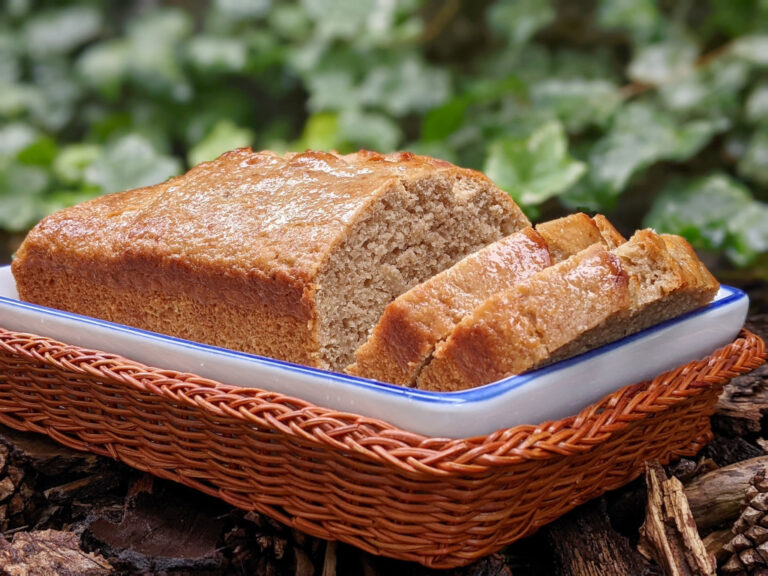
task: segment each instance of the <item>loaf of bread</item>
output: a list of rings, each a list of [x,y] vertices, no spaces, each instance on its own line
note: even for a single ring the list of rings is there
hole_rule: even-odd
[[[284,155],[240,149],[193,168],[186,174],[159,185],[102,197],[47,217],[32,230],[20,248],[12,266],[21,299],[192,340],[327,369],[343,370],[389,301],[475,251],[530,224],[508,195],[479,173],[436,160],[405,153],[386,155],[364,152],[344,156],[320,152]]]

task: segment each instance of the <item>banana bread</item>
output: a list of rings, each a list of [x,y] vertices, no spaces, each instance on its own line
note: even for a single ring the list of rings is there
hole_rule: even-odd
[[[21,299],[193,340],[317,367],[339,370],[351,363],[352,355],[388,303],[402,293],[482,247],[530,224],[513,200],[480,173],[437,160],[406,153],[387,155],[365,152],[343,156],[320,152],[284,155],[239,148],[163,184],[102,197],[52,215],[36,225],[20,248],[12,266]]]

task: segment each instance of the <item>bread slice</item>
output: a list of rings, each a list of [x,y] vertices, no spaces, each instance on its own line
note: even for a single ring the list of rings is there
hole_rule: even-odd
[[[697,256],[694,250],[685,238],[677,235],[661,234],[661,238],[664,242],[666,248],[679,265],[681,269],[687,284],[684,296],[688,301],[682,305],[690,310],[704,305],[713,300],[719,289],[719,283]]]
[[[419,374],[417,388],[432,390],[455,391],[488,383],[510,375],[518,374],[544,363],[574,341],[596,332],[611,319],[625,316],[630,304],[629,278],[621,267],[619,258],[597,243],[581,252],[526,279],[509,290],[491,296],[458,324],[447,339],[437,345],[432,358]]]
[[[603,214],[597,214],[592,218],[608,248],[612,250],[625,243],[627,240],[613,225]]]
[[[576,213],[564,217],[537,224],[535,229],[546,240],[554,264],[566,259],[593,244],[606,244],[595,221],[584,213]]]
[[[530,224],[511,198],[483,175],[445,162],[407,153],[383,155],[365,151],[346,156],[320,152],[284,155],[240,148],[162,184],[92,200],[44,219],[26,238],[12,266],[21,298],[32,302],[202,342],[317,367],[341,370],[352,361],[353,354],[390,300],[477,250]]]
[[[390,303],[366,342],[355,353],[356,362],[346,370],[350,374],[406,386],[412,386],[424,362],[429,359],[435,344],[451,332],[458,322],[484,300],[494,293],[508,289],[518,282],[551,265],[550,255],[543,237],[531,228],[526,229],[502,239],[466,257],[455,265],[413,288]]]

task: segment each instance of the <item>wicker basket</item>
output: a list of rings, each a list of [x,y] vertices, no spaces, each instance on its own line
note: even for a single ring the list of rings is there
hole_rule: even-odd
[[[65,445],[118,459],[133,467],[198,489],[244,509],[255,510],[320,538],[344,541],[370,552],[441,568],[465,565],[531,533],[576,506],[637,477],[646,459],[658,459],[665,463],[678,456],[695,454],[711,437],[709,418],[722,387],[731,377],[749,371],[764,362],[764,343],[746,330],[734,342],[705,358],[659,376],[652,381],[625,387],[573,417],[536,426],[519,426],[484,436],[461,439],[430,438],[398,429],[381,421],[319,407],[275,393],[231,387],[192,375],[151,368],[112,354],[81,349],[44,338],[0,329],[0,422],[17,429],[44,433]]]

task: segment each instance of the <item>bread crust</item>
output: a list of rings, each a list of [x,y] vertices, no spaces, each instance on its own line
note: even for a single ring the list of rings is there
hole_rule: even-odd
[[[318,353],[317,281],[332,254],[371,207],[402,184],[422,178],[450,179],[456,186],[456,196],[473,187],[486,187],[504,214],[502,236],[529,223],[511,199],[479,172],[456,167],[449,163],[407,153],[383,155],[365,151],[345,156],[322,152],[280,155],[239,148],[162,184],[94,199],[46,218],[32,230],[18,252],[13,268],[21,299],[182,337],[324,368]],[[216,320],[226,318],[229,326]]]

